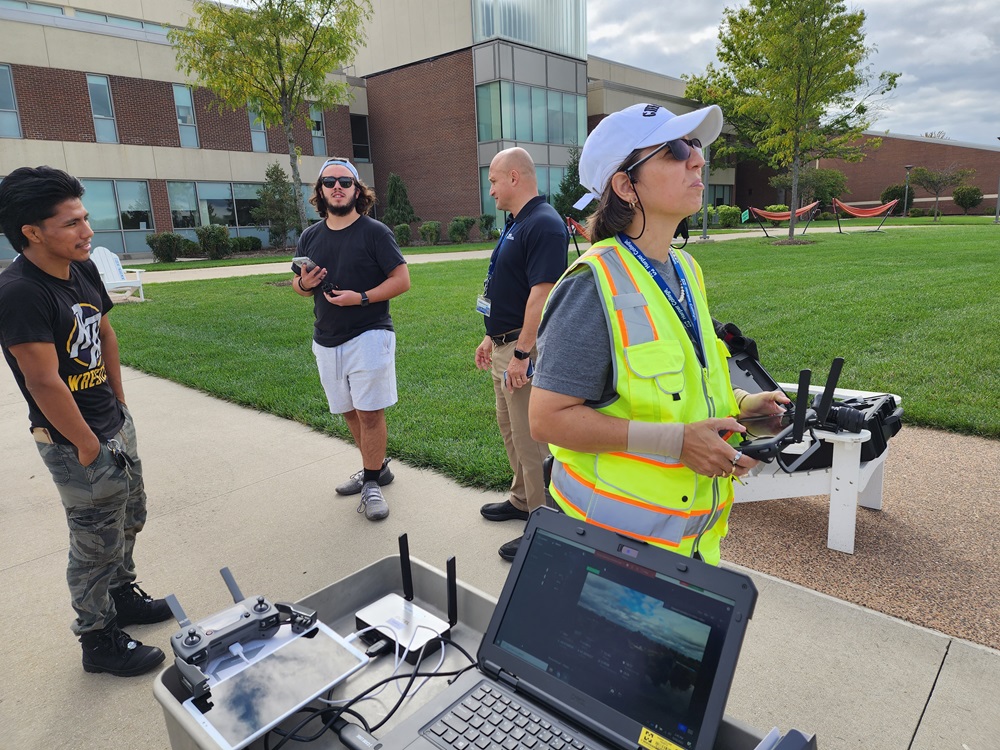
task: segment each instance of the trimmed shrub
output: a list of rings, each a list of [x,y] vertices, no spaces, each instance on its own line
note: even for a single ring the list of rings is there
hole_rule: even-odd
[[[145,238],[146,243],[150,248],[156,261],[161,262],[173,262],[183,254],[183,244],[185,240],[182,236],[174,233],[166,232],[156,234],[148,234]]]
[[[910,217],[922,217],[928,215],[928,211],[922,208],[915,207],[910,209],[909,214]]]
[[[770,212],[788,212],[790,208],[786,205],[780,204],[772,204],[774,205],[765,206],[764,210]],[[780,221],[775,221],[771,220],[770,223],[772,227],[779,227],[781,223]]]
[[[979,187],[970,185],[957,186],[953,190],[952,197],[953,203],[962,209],[967,216],[969,211],[979,206],[982,202],[984,197],[982,191]]]
[[[231,254],[231,248],[228,227],[216,224],[212,224],[207,226],[197,227],[195,231],[204,254],[210,259],[215,260],[223,258]]]
[[[494,214],[482,214],[478,219],[478,226],[481,238],[485,239],[492,238],[492,232],[494,228],[496,218]]]
[[[721,228],[734,228],[738,227],[741,221],[741,216],[742,212],[739,207],[726,205],[722,205],[717,208],[718,221]]]
[[[905,196],[907,205],[901,209],[898,205],[893,210],[893,215],[899,215],[908,212],[912,207],[915,195],[914,189],[906,190],[905,184],[895,184],[887,186],[881,193],[880,198],[883,205],[895,199],[902,203]]]
[[[406,247],[410,245],[412,240],[412,236],[411,227],[406,223],[402,223],[395,226],[393,230],[398,247]]]
[[[191,258],[202,257],[203,252],[201,246],[196,242],[185,237],[182,242],[180,257]]]
[[[432,245],[437,245],[440,240],[440,222],[436,221],[427,221],[422,224],[419,229],[420,236],[425,243]]]
[[[235,237],[230,240],[231,253],[250,253],[259,252],[262,248],[263,244],[259,237],[254,236]]]
[[[476,223],[476,218],[465,216],[457,216],[449,223],[447,232],[449,239],[456,244],[461,244],[467,242],[472,228]]]
[[[838,218],[835,213],[827,211],[821,211],[816,219],[823,221],[834,221]]]

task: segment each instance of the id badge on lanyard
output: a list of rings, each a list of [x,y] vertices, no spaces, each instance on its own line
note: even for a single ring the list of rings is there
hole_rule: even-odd
[[[505,227],[504,231],[499,239],[484,282],[483,289],[483,293],[477,297],[476,306],[476,311],[489,318],[491,310],[491,301],[488,296],[490,283],[496,266],[496,261],[499,257],[504,241],[510,237],[516,222],[512,222]]]

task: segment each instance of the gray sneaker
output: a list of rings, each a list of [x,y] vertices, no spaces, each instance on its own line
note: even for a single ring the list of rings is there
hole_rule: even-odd
[[[337,494],[346,496],[360,493],[362,491],[364,470],[354,474],[345,482],[334,489]],[[389,470],[388,465],[391,459],[385,457],[378,480],[378,486],[386,486],[394,480],[394,474]]]
[[[371,521],[381,520],[385,518],[389,515],[389,507],[383,496],[378,482],[374,481],[368,481],[363,484],[361,495],[361,500],[356,512],[364,512],[366,518]]]

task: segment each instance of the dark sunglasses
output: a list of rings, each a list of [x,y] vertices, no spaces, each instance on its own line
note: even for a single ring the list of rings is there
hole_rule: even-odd
[[[666,142],[625,170],[626,173],[630,173],[638,167],[668,147],[672,155],[675,160],[683,162],[687,161],[690,157],[693,150],[697,150],[701,153],[702,144],[698,138],[681,138]]]
[[[353,186],[356,183],[352,177],[345,176],[339,177],[328,176],[321,178],[322,185],[327,188],[333,188],[339,183],[340,187],[347,189]]]

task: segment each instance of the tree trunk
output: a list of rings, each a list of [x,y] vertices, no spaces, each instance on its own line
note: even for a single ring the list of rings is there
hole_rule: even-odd
[[[798,206],[798,199],[799,167],[800,159],[797,153],[793,156],[792,167],[791,193],[790,202],[790,208],[791,214],[789,220],[789,224],[788,239],[794,239],[794,235],[797,215],[796,210]]]
[[[308,226],[308,222],[302,189],[302,182],[298,162],[298,153],[294,139],[293,124],[294,120],[291,111],[285,106],[282,113],[283,126],[287,140],[291,174],[296,198],[296,204],[300,225],[298,229],[300,233]]]

